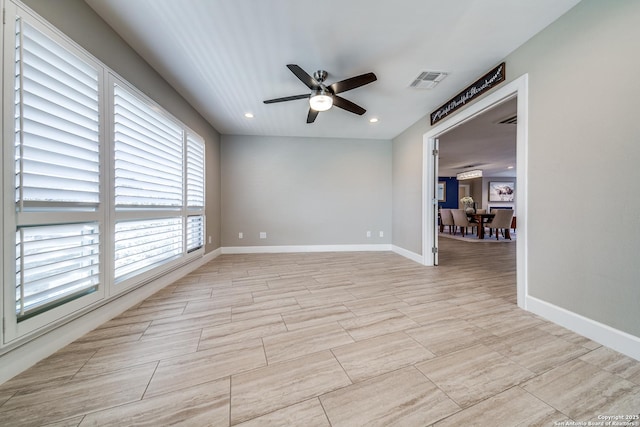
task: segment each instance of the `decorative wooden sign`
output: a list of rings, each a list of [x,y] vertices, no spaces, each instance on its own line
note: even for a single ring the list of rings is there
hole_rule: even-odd
[[[475,98],[505,80],[505,63],[503,62],[466,88],[433,112],[430,114],[431,125],[433,125]]]

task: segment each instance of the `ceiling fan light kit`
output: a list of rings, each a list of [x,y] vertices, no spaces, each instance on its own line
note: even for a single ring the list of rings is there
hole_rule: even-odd
[[[314,73],[313,77],[296,64],[287,64],[288,69],[313,92],[309,94],[296,95],[268,100],[263,101],[266,104],[275,103],[308,98],[310,107],[307,118],[307,123],[313,123],[319,112],[328,110],[334,105],[337,107],[358,115],[363,115],[367,110],[350,101],[337,95],[337,94],[360,87],[378,80],[374,73],[367,73],[340,81],[327,86],[323,84],[328,74],[325,70],[319,70]]]
[[[319,91],[314,95],[310,97],[309,102],[310,108],[316,111],[327,111],[332,107],[333,103],[333,98],[324,91]]]

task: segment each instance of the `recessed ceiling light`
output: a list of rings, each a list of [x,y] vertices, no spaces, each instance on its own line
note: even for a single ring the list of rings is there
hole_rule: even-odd
[[[374,117],[375,118],[371,118],[370,121],[369,119],[370,123],[376,123],[380,120],[379,119]]]
[[[508,166],[507,169],[512,169],[515,167],[513,166]]]
[[[249,118],[254,118],[254,115],[251,113],[248,112],[244,114],[244,117]]]

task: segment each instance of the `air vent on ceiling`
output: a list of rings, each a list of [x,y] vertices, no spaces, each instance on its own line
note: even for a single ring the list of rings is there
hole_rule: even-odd
[[[517,124],[517,115],[513,115],[515,116],[509,117],[507,118],[498,122],[500,124]]]
[[[430,71],[423,71],[418,76],[410,85],[411,88],[424,89],[430,89],[434,87],[447,76],[447,73],[442,72]]]

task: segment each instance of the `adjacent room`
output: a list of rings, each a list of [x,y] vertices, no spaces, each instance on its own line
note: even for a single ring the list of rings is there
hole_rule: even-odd
[[[516,238],[517,212],[516,208],[517,170],[516,142],[517,138],[517,98],[513,98],[497,105],[455,128],[439,136],[438,189],[439,222],[440,226],[438,236],[468,242],[494,242],[487,237],[494,237],[496,242],[514,243]],[[495,216],[498,210],[510,211],[499,214],[498,220],[494,222]],[[455,219],[452,210],[458,210]]]
[[[639,80],[640,1],[632,0],[463,0],[455,2],[399,1],[63,0],[1,0],[4,19],[2,38],[2,208],[0,212],[0,315],[0,424],[10,426],[87,425],[293,426],[640,425],[640,199],[635,197],[640,159]]]

